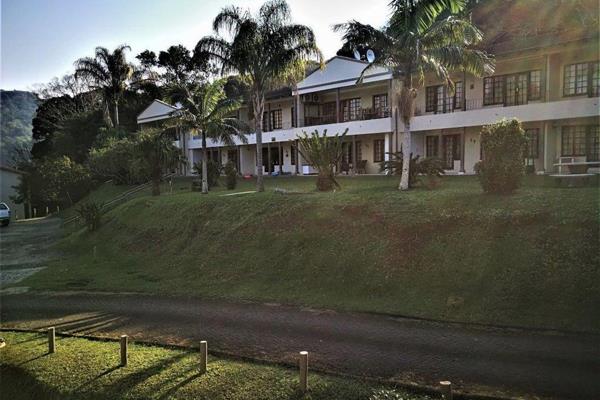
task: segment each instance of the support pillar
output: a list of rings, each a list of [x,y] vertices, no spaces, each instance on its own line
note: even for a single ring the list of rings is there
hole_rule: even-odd
[[[267,141],[268,158],[267,174],[271,175],[272,170],[272,163],[271,150],[270,141],[268,143]]]
[[[466,133],[466,129],[467,128],[463,127],[461,135],[461,150],[460,169],[460,173],[464,174],[465,172],[465,147]]]
[[[284,157],[282,149],[281,142],[278,142],[279,162],[279,174],[281,175],[283,171],[283,164],[284,160],[283,159]]]
[[[340,107],[340,91],[338,87],[336,90],[336,122],[339,123],[340,121],[340,116],[341,112]]]
[[[354,174],[356,174],[358,173],[357,164],[357,158],[356,139],[356,135],[352,135],[352,169]]]
[[[295,140],[295,145],[293,150],[295,153],[295,172],[297,176],[299,173],[299,163],[300,165],[299,159],[298,140]]]

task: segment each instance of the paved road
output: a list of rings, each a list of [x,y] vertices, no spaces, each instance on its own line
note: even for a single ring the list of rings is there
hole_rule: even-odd
[[[176,344],[195,345],[202,339],[208,340],[210,349],[258,358],[293,363],[298,350],[309,350],[311,367],[359,375],[365,375],[433,385],[441,379],[449,379],[466,392],[482,392],[502,394],[584,399],[600,398],[600,336],[530,332],[515,330],[471,327],[355,313],[341,313],[268,304],[242,304],[182,298],[162,298],[127,294],[116,295],[75,293],[27,294],[2,295],[1,317],[2,327],[42,328],[55,325],[58,331],[74,333],[115,336],[124,332],[134,338]]]
[[[21,280],[45,267],[47,261],[56,256],[52,247],[60,237],[61,220],[57,218],[39,218],[30,220],[11,221],[9,226],[0,228],[0,285],[17,283]]]

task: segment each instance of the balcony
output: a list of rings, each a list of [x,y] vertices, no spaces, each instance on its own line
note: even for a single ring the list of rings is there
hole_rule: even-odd
[[[340,112],[339,118],[335,113],[316,116],[305,115],[304,119],[300,125],[302,127],[310,127],[320,125],[324,125],[340,123],[358,121],[364,121],[391,117],[389,107],[377,108],[379,109],[368,108],[364,108],[350,112]]]
[[[447,129],[486,125],[497,121],[503,118],[517,118],[523,122],[528,122],[585,117],[597,117],[600,103],[598,97],[587,98],[582,97],[578,98],[566,98],[560,101],[548,102],[529,102],[528,104],[512,105],[505,104],[483,105],[483,99],[470,99],[466,101],[466,110],[460,109],[452,109],[445,112],[421,115],[416,114],[411,124],[411,129],[415,131],[421,131],[437,129]]]

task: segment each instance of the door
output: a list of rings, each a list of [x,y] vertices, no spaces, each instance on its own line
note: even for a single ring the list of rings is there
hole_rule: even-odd
[[[460,135],[443,135],[442,138],[442,157],[443,165],[444,169],[450,170],[454,169],[454,160],[460,160]]]

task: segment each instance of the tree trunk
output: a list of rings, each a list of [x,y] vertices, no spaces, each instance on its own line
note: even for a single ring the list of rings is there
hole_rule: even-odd
[[[118,103],[119,102],[115,101],[114,109],[115,127],[119,127],[119,112]]]
[[[416,89],[412,88],[412,85],[410,77],[404,81],[400,96],[400,110],[401,118],[404,124],[404,131],[402,145],[402,154],[403,158],[401,179],[399,187],[399,190],[408,190],[410,186],[410,170],[411,148],[411,128],[410,126],[411,120],[414,114],[414,103],[416,95]]]
[[[399,186],[399,190],[409,190],[409,184],[410,170],[409,172],[411,153],[410,154],[411,139],[410,122],[404,123],[404,129],[402,145],[402,152],[403,156],[401,180]]]
[[[207,169],[208,167],[207,158],[208,156],[206,142],[206,136],[204,130],[202,133],[202,149],[203,153],[202,158],[202,178],[201,176],[202,184],[202,193],[204,194],[208,194],[209,189],[208,184],[208,173]]]
[[[256,143],[256,151],[257,177],[256,188],[257,192],[264,192],[263,169],[262,144],[262,127],[263,119],[264,99],[262,95],[258,93],[254,93],[254,108]]]
[[[114,126],[112,120],[110,116],[109,106],[109,102],[107,100],[105,103],[103,114],[103,118],[108,128],[112,128]]]

